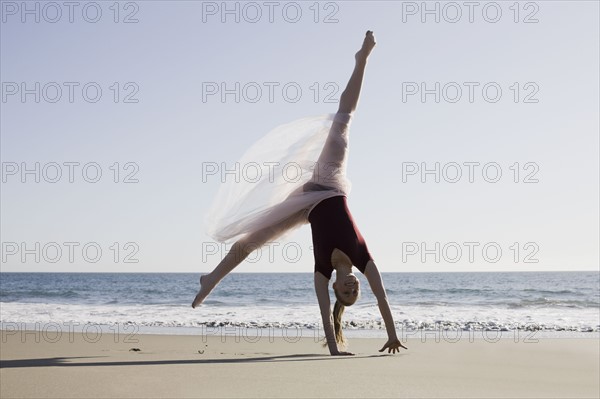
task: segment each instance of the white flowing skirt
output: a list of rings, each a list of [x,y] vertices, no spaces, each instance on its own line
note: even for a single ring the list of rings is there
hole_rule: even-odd
[[[351,186],[346,174],[348,151],[348,132],[352,114],[336,113],[304,118],[276,127],[250,147],[238,162],[237,167],[244,171],[237,182],[229,177],[220,187],[212,205],[205,218],[208,235],[218,242],[230,243],[251,235],[271,240],[281,236],[308,222],[308,214],[320,201],[333,196],[349,194]]]

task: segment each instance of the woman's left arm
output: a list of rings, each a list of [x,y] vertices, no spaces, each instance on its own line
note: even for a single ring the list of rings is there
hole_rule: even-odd
[[[325,333],[327,345],[331,355],[353,355],[353,353],[338,350],[336,339],[335,337],[334,324],[331,311],[329,295],[329,279],[319,272],[315,272],[314,277],[315,289],[322,317],[324,331]]]
[[[388,336],[388,341],[379,351],[381,352],[388,348],[388,353],[396,353],[400,347],[407,349],[400,341],[397,337],[394,321],[380,274],[374,262],[370,260],[366,267],[364,275],[367,279],[372,290],[377,300],[379,309],[385,324]]]

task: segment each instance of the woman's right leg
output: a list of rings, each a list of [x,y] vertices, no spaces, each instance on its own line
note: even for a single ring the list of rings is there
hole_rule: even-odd
[[[327,182],[335,181],[338,169],[346,157],[348,144],[346,137],[348,126],[348,121],[344,122],[347,118],[349,114],[353,114],[357,107],[360,95],[367,62],[368,58],[376,43],[373,32],[367,31],[360,50],[355,55],[355,66],[348,82],[344,90],[341,95],[337,113],[329,132],[320,155],[317,161],[315,171],[311,180],[318,183],[320,182],[327,185]]]
[[[375,46],[375,39],[372,31],[367,31],[366,35],[360,50],[356,53],[355,58],[356,62],[355,67],[345,89],[340,98],[338,113],[353,113],[357,107],[360,95],[363,80],[368,57]]]

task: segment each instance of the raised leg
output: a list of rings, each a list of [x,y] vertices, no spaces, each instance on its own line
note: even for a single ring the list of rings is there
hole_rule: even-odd
[[[341,96],[339,106],[338,113],[353,113],[357,107],[368,57],[376,44],[374,36],[372,31],[367,31],[366,35],[361,48],[356,54],[355,57],[356,62],[355,67],[347,85]]]
[[[342,166],[346,158],[348,146],[346,134],[349,124],[343,121],[348,119],[348,114],[352,114],[357,107],[359,99],[366,66],[367,60],[376,43],[372,31],[367,31],[361,47],[355,56],[356,62],[355,67],[344,91],[341,96],[336,118],[333,122],[316,165],[311,181],[320,184],[327,186],[331,183],[335,184],[338,177],[338,173],[343,173]]]

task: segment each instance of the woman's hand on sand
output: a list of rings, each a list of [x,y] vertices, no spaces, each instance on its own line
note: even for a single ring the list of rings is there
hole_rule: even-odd
[[[400,347],[405,349],[409,349],[403,345],[397,338],[391,338],[393,339],[389,339],[382,349],[379,350],[379,352],[383,352],[386,348],[388,349],[388,353],[394,353],[394,355],[397,351],[399,352]]]

